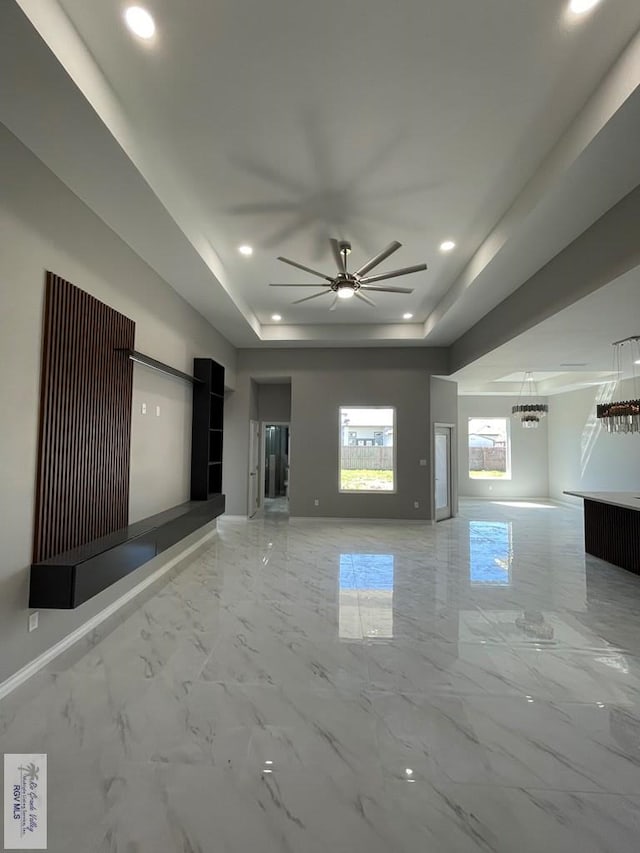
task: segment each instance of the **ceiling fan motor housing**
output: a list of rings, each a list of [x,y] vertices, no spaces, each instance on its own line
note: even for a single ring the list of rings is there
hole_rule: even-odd
[[[354,275],[347,273],[339,273],[329,288],[332,290],[343,298],[349,298],[346,294],[347,290],[353,293],[360,289],[360,284]]]
[[[381,274],[369,275],[372,270],[402,246],[398,241],[394,241],[353,273],[347,271],[347,258],[351,251],[351,244],[346,241],[339,241],[333,238],[330,242],[338,270],[334,277],[279,255],[278,260],[325,280],[322,286],[325,290],[297,300],[292,304],[300,304],[330,293],[335,294],[335,298],[329,310],[334,310],[338,297],[345,300],[354,296],[376,308],[375,304],[365,292],[374,291],[393,293],[412,293],[413,289],[387,286],[385,280],[426,270],[426,263],[394,270]],[[269,286],[284,287],[309,287],[315,285],[307,284],[272,284]],[[378,282],[385,282],[385,286],[379,286]]]

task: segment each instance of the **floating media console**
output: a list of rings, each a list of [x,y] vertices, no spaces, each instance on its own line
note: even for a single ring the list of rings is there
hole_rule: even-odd
[[[135,350],[135,324],[128,318],[50,271],[46,276],[34,541],[30,583],[29,608],[74,609],[223,513],[226,504],[222,489],[224,367],[207,358],[195,358],[193,376]],[[193,389],[192,474],[191,501],[133,524],[128,525],[133,361],[190,384]]]
[[[82,546],[32,565],[31,570],[29,607],[41,609],[73,609],[96,595],[224,512],[225,495],[217,495],[210,500],[189,502],[130,525]]]

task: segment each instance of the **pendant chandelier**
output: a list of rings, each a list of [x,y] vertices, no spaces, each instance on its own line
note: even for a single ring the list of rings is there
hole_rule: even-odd
[[[538,427],[541,419],[548,413],[548,405],[544,404],[527,401],[527,397],[531,398],[537,396],[537,390],[531,372],[527,371],[524,375],[518,399],[518,404],[512,407],[512,413],[513,417],[519,420],[523,428],[528,429],[534,429]]]
[[[614,433],[640,433],[640,398],[636,373],[636,364],[640,363],[640,335],[635,335],[613,343],[613,367],[617,378],[616,387],[623,377],[623,359],[629,357],[635,398],[631,400],[615,401],[597,405],[597,418],[603,422],[608,432]]]

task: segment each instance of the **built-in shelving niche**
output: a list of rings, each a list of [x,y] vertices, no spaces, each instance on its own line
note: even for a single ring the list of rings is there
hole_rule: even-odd
[[[194,375],[200,382],[194,386],[193,398],[192,445],[191,485],[191,500],[207,500],[222,491],[222,462],[223,440],[224,398],[224,367],[209,358],[195,358],[194,363]]]

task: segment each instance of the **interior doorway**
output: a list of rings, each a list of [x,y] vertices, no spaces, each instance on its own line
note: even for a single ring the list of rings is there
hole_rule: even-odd
[[[248,517],[252,518],[260,507],[260,435],[259,422],[255,420],[250,420],[249,472],[248,491]]]
[[[451,426],[437,425],[434,429],[434,475],[435,517],[437,522],[452,517],[452,496],[453,492],[452,473],[452,445],[453,431]]]
[[[289,494],[290,428],[289,423],[274,423],[264,422],[263,427],[263,464],[262,468],[264,475],[262,493],[262,502],[265,514],[288,512]]]

